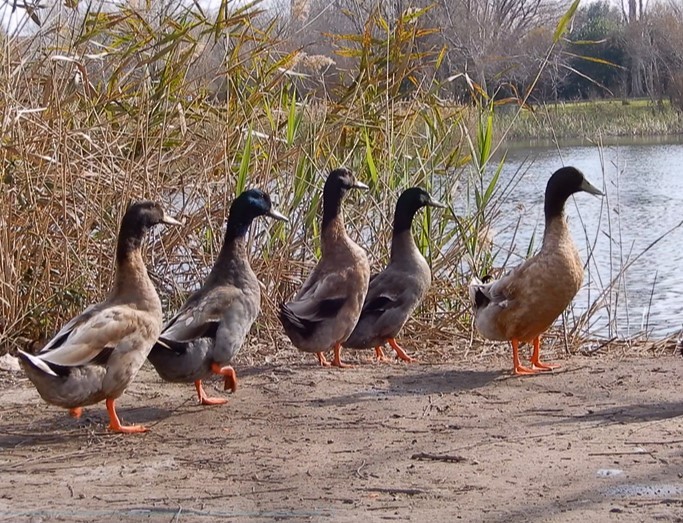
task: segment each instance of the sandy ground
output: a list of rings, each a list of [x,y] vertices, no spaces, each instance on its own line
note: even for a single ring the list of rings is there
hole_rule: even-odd
[[[455,521],[683,521],[683,358],[670,356],[626,358],[613,356],[571,357],[555,373],[523,378],[510,377],[508,355],[457,364],[363,364],[354,370],[320,369],[313,362],[237,367],[241,387],[227,405],[207,408],[195,404],[192,386],[162,384],[148,365],[118,404],[124,422],[146,423],[152,430],[144,435],[107,434],[104,405],[89,407],[80,421],[69,418],[64,410],[44,404],[22,373],[0,373],[0,520],[59,521],[275,521]],[[210,394],[224,394],[213,381],[206,387]]]

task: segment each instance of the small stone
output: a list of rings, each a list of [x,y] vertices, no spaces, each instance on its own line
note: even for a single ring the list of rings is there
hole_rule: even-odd
[[[8,354],[6,354],[0,357],[0,370],[8,372],[20,372],[20,367],[19,362],[17,358]]]

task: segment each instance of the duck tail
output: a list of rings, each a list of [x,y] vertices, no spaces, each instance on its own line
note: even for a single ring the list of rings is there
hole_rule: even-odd
[[[477,277],[475,275],[470,282],[468,287],[470,300],[475,309],[480,309],[486,306],[490,301],[489,297],[483,292],[482,287],[485,283]],[[485,277],[485,279],[490,279],[490,277]]]
[[[21,350],[18,350],[18,355],[21,361],[29,365],[46,374],[51,376],[58,377],[58,374],[53,370],[49,364],[38,357],[25,352]]]
[[[288,332],[292,330],[296,331],[300,334],[304,334],[307,330],[307,326],[303,322],[291,309],[286,303],[281,303],[279,308],[278,317],[284,328]]]

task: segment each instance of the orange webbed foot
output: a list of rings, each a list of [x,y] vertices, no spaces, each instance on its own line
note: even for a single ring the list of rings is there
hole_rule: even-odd
[[[394,338],[389,338],[388,341],[392,348],[396,353],[397,358],[407,363],[412,363],[417,362],[417,360],[408,355],[397,343]]]
[[[540,362],[540,343],[541,337],[537,336],[533,341],[533,351],[531,359],[532,368],[541,371],[550,371],[554,369],[559,367],[559,365],[548,364]]]
[[[332,365],[331,364],[326,358],[323,352],[317,352],[316,355],[318,359],[320,366],[324,367],[328,367]]]
[[[229,389],[234,393],[237,389],[237,377],[234,368],[230,366],[226,366],[222,367],[217,363],[213,363],[211,366],[212,373],[224,376],[224,391]]]
[[[337,343],[334,348],[334,356],[331,365],[340,368],[354,368],[354,365],[347,364],[341,361],[341,343]]]
[[[537,360],[535,361],[532,359],[531,361],[533,369],[538,370],[543,372],[552,371],[552,370],[560,367],[560,365],[543,363]]]
[[[540,371],[534,369],[522,366],[519,359],[519,340],[512,338],[511,342],[513,350],[513,375],[531,375],[536,374]]]
[[[77,407],[69,409],[69,415],[75,419],[79,419],[82,415],[83,411],[82,407]]]
[[[115,399],[106,399],[106,406],[110,419],[109,429],[114,432],[129,434],[138,433],[143,433],[149,431],[146,427],[138,425],[125,426],[121,424],[115,409]]]
[[[375,346],[375,358],[376,362],[381,363],[391,363],[391,360],[385,354],[381,346],[377,346],[376,348]]]
[[[517,366],[515,366],[513,372],[514,375],[534,375],[539,373],[541,371],[531,368],[525,367],[521,365]]]
[[[224,398],[214,397],[208,397],[203,389],[203,385],[201,380],[197,380],[195,383],[195,387],[197,391],[198,396],[200,405],[219,405],[224,404],[228,402],[228,400]]]

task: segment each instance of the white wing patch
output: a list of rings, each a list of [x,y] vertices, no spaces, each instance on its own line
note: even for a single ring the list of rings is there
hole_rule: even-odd
[[[45,361],[59,365],[72,367],[86,364],[98,356],[100,352],[106,348],[116,347],[124,338],[136,330],[138,326],[138,312],[121,307],[112,307],[96,313],[79,325],[74,328],[62,344],[50,350],[43,350],[37,357]]]

